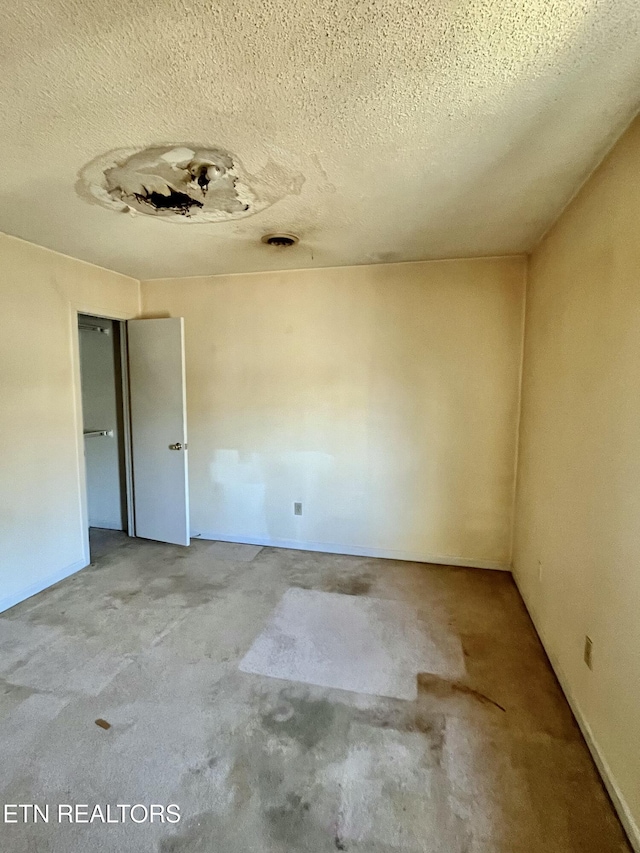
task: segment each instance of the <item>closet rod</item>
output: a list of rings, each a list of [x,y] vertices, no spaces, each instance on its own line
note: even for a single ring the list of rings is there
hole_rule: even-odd
[[[93,331],[108,335],[110,334],[110,329],[106,327],[90,325],[88,324],[79,324],[78,328],[83,331]]]

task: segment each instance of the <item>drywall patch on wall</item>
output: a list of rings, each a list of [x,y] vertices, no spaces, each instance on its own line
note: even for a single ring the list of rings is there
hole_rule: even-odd
[[[94,159],[82,169],[77,186],[78,193],[86,199],[118,212],[140,213],[179,223],[200,223],[224,221],[249,216],[267,207],[285,195],[299,194],[305,176],[289,173],[284,166],[270,162],[258,175],[249,175],[235,156],[223,149],[181,144],[166,146],[155,146],[142,149],[116,149]]]
[[[506,258],[263,273],[243,276],[185,278],[142,283],[144,315],[184,316],[190,445],[191,525],[202,537],[409,559],[449,555],[444,561],[505,568],[510,559],[510,532],[521,347],[524,258]],[[303,516],[294,515],[294,502],[303,504]]]

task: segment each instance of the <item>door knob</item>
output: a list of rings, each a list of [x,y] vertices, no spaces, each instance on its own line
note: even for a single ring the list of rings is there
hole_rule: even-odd
[[[177,443],[169,445],[169,449],[172,450],[178,451],[182,449],[183,447],[182,443],[178,442]]]

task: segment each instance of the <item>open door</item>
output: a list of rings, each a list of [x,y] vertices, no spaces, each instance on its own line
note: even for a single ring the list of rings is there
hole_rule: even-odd
[[[135,531],[135,536],[175,544],[190,545],[188,486],[185,372],[183,318],[134,320],[128,321],[128,350]]]

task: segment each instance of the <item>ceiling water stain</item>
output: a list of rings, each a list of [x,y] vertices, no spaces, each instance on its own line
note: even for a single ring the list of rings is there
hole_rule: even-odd
[[[154,146],[142,149],[116,149],[94,159],[81,170],[76,187],[78,194],[86,200],[115,211],[146,215],[177,223],[207,223],[233,220],[253,215],[286,196],[300,193],[305,177],[270,159],[261,171],[253,175],[247,173],[238,158],[223,149],[184,144],[167,146]]]

